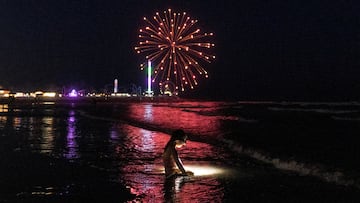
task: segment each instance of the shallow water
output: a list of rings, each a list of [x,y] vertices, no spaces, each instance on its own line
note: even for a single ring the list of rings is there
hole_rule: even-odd
[[[343,175],[345,170],[330,171],[325,166],[326,160],[322,163],[320,158],[302,159],[303,153],[293,152],[298,159],[289,159],[287,148],[280,154],[269,146],[280,146],[283,138],[276,137],[266,145],[270,138],[263,138],[262,145],[258,145],[256,133],[266,134],[265,124],[274,117],[280,119],[274,112],[300,112],[320,114],[325,114],[331,119],[338,122],[333,116],[356,118],[358,114],[357,107],[343,106],[339,109],[324,107],[294,104],[257,104],[212,102],[185,102],[168,104],[140,103],[111,105],[59,107],[48,105],[36,110],[18,109],[12,112],[23,112],[8,114],[4,109],[0,117],[1,136],[21,135],[22,139],[15,151],[29,151],[45,155],[51,158],[64,159],[73,163],[78,163],[106,173],[108,182],[122,183],[136,196],[134,201],[153,202],[231,202],[240,198],[246,201],[271,199],[275,200],[282,199],[285,193],[288,200],[299,199],[310,199],[323,192],[310,190],[314,187],[320,187],[325,194],[334,191],[340,194],[351,192],[357,187],[356,177]],[[169,137],[169,132],[182,127],[188,134],[190,139],[185,147],[178,151],[186,168],[195,172],[195,177],[180,177],[172,181],[165,181],[161,155]],[[32,195],[47,193],[55,196],[69,190],[67,185],[59,186],[40,185]],[[297,188],[307,191],[307,195],[293,194]],[[350,123],[351,130],[357,129],[357,124]],[[301,165],[307,161],[316,165]],[[247,131],[256,132],[246,136]],[[290,121],[282,119],[283,124]],[[322,168],[316,168],[319,162]],[[205,170],[208,174],[200,175]],[[18,195],[25,191],[17,191]],[[280,196],[272,196],[278,192]],[[309,133],[305,129],[302,133]],[[349,122],[357,122],[356,119]],[[347,135],[351,135],[351,131]]]
[[[219,202],[223,195],[221,184],[215,176],[204,175],[190,178],[180,177],[172,182],[165,182],[161,156],[164,147],[169,139],[169,135],[160,132],[152,131],[115,121],[109,122],[101,118],[81,116],[76,109],[62,109],[62,116],[5,116],[1,116],[1,125],[5,134],[20,133],[26,139],[18,150],[27,150],[57,158],[63,158],[73,162],[84,162],[89,166],[107,172],[113,181],[122,182],[137,196],[137,201],[154,202],[160,202],[165,200],[188,201],[194,198],[202,201],[213,200]],[[188,146],[180,151],[182,157],[185,164],[194,167],[198,170],[207,167],[220,168],[217,162],[224,156],[224,152],[206,143],[188,141]],[[36,186],[32,191],[30,196],[49,195],[56,195],[61,192],[48,192],[49,187]],[[145,119],[151,119],[152,113],[145,104],[144,115]],[[24,194],[20,190],[17,194]],[[213,154],[219,154],[215,158]],[[219,174],[219,171],[214,171]]]
[[[217,167],[220,157],[224,156],[224,152],[207,144],[196,142],[188,141],[187,146],[179,151],[187,170],[195,169],[195,177],[180,177],[175,180],[165,181],[161,157],[164,147],[170,137],[166,134],[153,132],[128,125],[123,125],[118,127],[113,132],[116,138],[118,133],[128,135],[126,139],[116,145],[116,152],[115,156],[123,160],[120,166],[124,180],[131,188],[133,193],[137,194],[144,197],[145,202],[151,201],[160,202],[166,199],[173,199],[188,202],[194,199],[206,201],[213,200],[219,202],[223,196],[223,187],[218,178],[228,171],[221,170],[222,165]],[[201,168],[219,169],[212,172],[215,174],[208,174],[203,176],[199,173]],[[220,154],[214,158],[214,154]],[[125,147],[123,146],[130,146],[130,149]],[[124,153],[127,157],[122,157]]]

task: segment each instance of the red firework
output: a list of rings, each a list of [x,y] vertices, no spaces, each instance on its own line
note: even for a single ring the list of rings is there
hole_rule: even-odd
[[[198,84],[197,75],[201,75],[207,78],[208,74],[206,70],[199,63],[206,62],[210,63],[215,56],[207,53],[207,51],[216,45],[208,41],[213,35],[213,33],[200,33],[200,29],[196,27],[197,20],[192,20],[185,12],[181,13],[172,12],[170,8],[161,15],[157,12],[153,18],[151,19],[144,17],[144,21],[147,23],[146,27],[139,30],[139,46],[135,47],[137,53],[146,55],[146,61],[140,65],[141,69],[143,70],[147,61],[151,61],[154,67],[152,82],[159,82],[160,87],[161,86],[168,81],[172,81],[175,85],[175,91],[184,91],[187,87],[192,89]]]

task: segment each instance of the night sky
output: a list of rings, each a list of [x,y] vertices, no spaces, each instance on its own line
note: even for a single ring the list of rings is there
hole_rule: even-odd
[[[214,32],[213,41],[216,45],[213,51],[217,58],[213,63],[203,65],[209,73],[209,78],[201,80],[197,89],[186,92],[184,96],[196,98],[245,100],[312,101],[349,101],[360,100],[360,2],[333,0],[315,1],[295,0],[287,1],[229,0],[219,1],[211,0],[203,1],[109,0],[103,1],[77,0],[22,0],[0,0],[0,87],[16,90],[57,90],[63,87],[78,87],[98,90],[112,84],[113,78],[118,78],[120,85],[127,86],[131,83],[145,87],[145,72],[140,71],[138,67],[143,58],[133,50],[138,41],[138,29],[144,25],[142,18],[146,16],[151,17],[157,11],[161,12],[169,8],[181,12],[186,11],[192,18],[200,20],[198,26],[205,32]]]

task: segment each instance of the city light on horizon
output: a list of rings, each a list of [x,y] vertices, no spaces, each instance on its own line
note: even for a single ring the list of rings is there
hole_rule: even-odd
[[[78,93],[75,89],[71,89],[73,90],[69,93],[69,97],[78,97]]]

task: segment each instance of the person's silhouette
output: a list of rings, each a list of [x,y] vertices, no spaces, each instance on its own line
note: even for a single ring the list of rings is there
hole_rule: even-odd
[[[183,130],[179,129],[174,131],[170,139],[166,145],[164,150],[163,157],[163,161],[165,170],[165,174],[166,178],[170,178],[178,175],[185,176],[193,175],[193,172],[189,171],[185,171],[183,164],[178,155],[176,148],[180,148],[186,144],[187,137]]]

